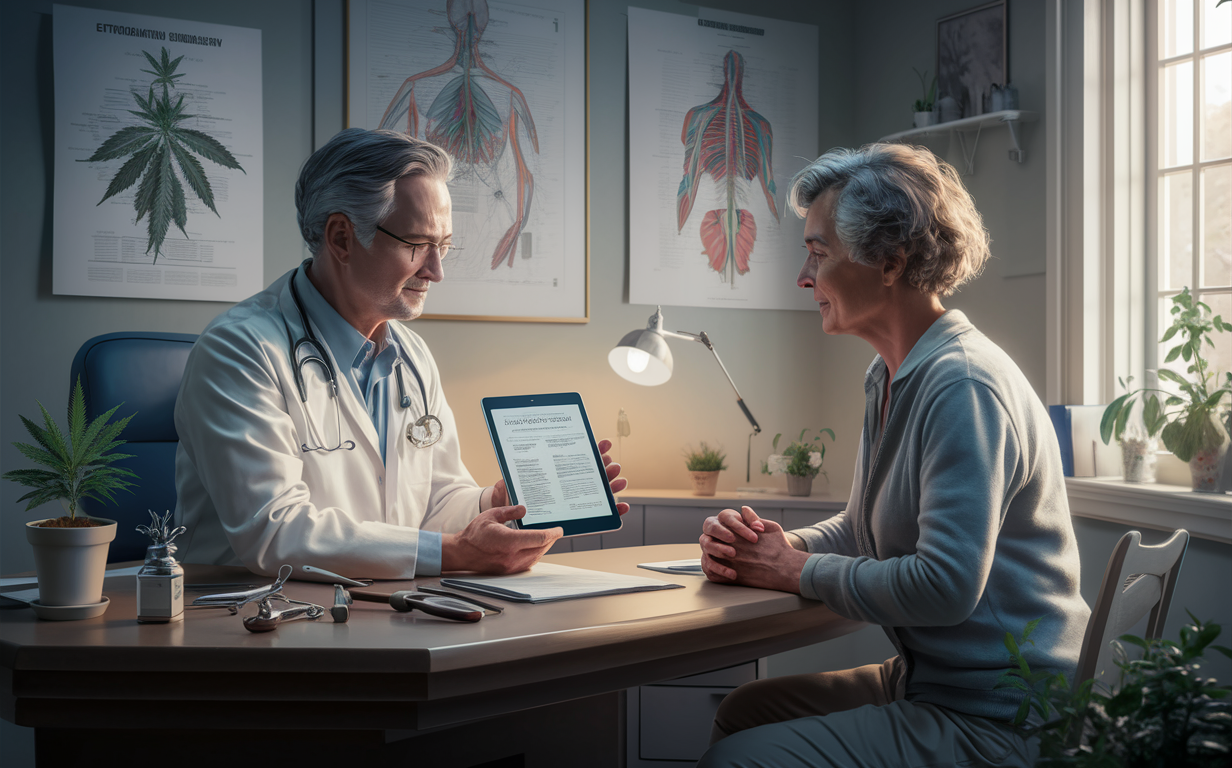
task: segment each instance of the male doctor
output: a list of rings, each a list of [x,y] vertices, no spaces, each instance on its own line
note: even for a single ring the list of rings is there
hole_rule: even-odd
[[[561,530],[515,530],[504,524],[526,514],[523,506],[509,506],[504,482],[479,488],[461,461],[456,424],[441,387],[437,367],[423,339],[398,323],[420,317],[430,285],[443,279],[442,262],[452,237],[449,155],[436,146],[393,131],[347,129],[337,135],[306,161],[296,187],[297,222],[313,257],[210,322],[191,351],[176,405],[178,518],[190,529],[189,562],[242,565],[261,574],[275,574],[282,563],[308,564],[350,577],[398,579],[457,570],[508,573],[526,570],[561,536]],[[599,444],[613,493],[627,486],[603,441]]]

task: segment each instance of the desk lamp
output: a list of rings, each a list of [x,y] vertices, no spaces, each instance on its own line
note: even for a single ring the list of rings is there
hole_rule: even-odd
[[[650,318],[646,328],[632,331],[625,335],[607,357],[613,370],[626,380],[642,385],[653,386],[664,383],[672,376],[673,360],[666,338],[674,338],[695,341],[702,344],[711,351],[737,396],[737,403],[753,428],[748,441],[748,452],[746,456],[746,483],[751,479],[751,439],[762,430],[743,400],[735,384],[706,333],[695,334],[684,332],[664,330],[661,307],[656,307],[656,312]]]

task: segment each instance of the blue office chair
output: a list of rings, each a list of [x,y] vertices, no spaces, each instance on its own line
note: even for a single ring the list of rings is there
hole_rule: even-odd
[[[198,336],[191,334],[144,332],[118,332],[95,337],[82,344],[72,363],[70,389],[81,377],[87,417],[91,419],[122,403],[113,420],[136,413],[120,437],[128,442],[118,450],[134,457],[115,464],[131,469],[139,476],[132,494],[120,491],[115,496],[116,504],[84,499],[80,508],[88,514],[117,520],[117,535],[109,550],[108,562],[143,559],[149,542],[148,537],[136,531],[136,526],[150,523],[148,509],[161,514],[176,507],[176,494],[174,465],[178,439],[173,419],[173,411],[189,352]]]

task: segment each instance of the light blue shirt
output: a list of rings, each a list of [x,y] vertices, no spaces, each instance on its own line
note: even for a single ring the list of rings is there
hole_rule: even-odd
[[[318,291],[305,272],[306,261],[293,277],[307,315],[320,331],[321,339],[339,366],[339,375],[349,383],[356,396],[364,402],[377,433],[382,463],[386,463],[386,445],[389,423],[389,404],[388,387],[398,385],[392,379],[396,362],[400,359],[413,366],[387,325],[379,345],[362,334],[339,314]],[[420,530],[416,575],[438,575],[441,571],[442,536],[439,532]]]

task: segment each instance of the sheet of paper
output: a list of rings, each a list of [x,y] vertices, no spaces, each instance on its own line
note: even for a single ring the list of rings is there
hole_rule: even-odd
[[[238,301],[263,288],[263,159],[261,35],[260,30],[56,4],[54,8],[55,148],[53,287],[54,294],[221,301]],[[226,167],[210,140],[216,140],[239,168]],[[177,136],[174,151],[163,151],[164,127]],[[110,153],[110,159],[88,160],[108,145],[125,144]],[[169,70],[156,77],[165,50]]]
[[[818,27],[705,9],[694,17],[630,7],[628,25],[630,299],[631,303],[759,309],[816,309],[810,293],[794,285],[803,260],[803,222],[787,209],[786,194],[793,174],[817,156],[818,114]]]
[[[528,507],[524,522],[535,524],[606,516],[611,514],[606,488],[606,477],[600,470],[593,451],[583,415],[575,404],[515,409],[493,409],[492,417],[510,473],[516,501]]]
[[[660,572],[677,574],[686,573],[701,575],[703,574],[700,560],[699,558],[681,560],[653,562],[637,564],[639,568]]]
[[[440,579],[442,585],[507,599],[537,603],[582,597],[679,588],[683,586],[648,578],[581,569],[551,563],[539,562],[529,571],[513,575],[493,577],[448,577]]]

